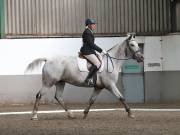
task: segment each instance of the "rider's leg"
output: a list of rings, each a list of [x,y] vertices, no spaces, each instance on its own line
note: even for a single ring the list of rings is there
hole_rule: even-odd
[[[92,54],[90,55],[85,55],[86,58],[94,64],[95,65],[91,65],[93,66],[91,67],[88,75],[85,80],[86,83],[88,83],[88,85],[92,85],[93,87],[94,84],[91,78],[92,78],[93,75],[97,72],[101,65],[101,63],[97,57],[96,55]]]
[[[89,85],[93,85],[93,81],[91,79],[95,73],[96,73],[98,69],[97,66],[93,65],[92,66],[90,69],[88,76],[86,77],[85,82],[89,84]]]
[[[100,60],[98,59],[100,58],[96,58],[98,57],[94,54],[89,54],[91,55],[85,55],[83,56],[87,59],[93,64],[97,66],[97,68],[100,68],[101,64]]]

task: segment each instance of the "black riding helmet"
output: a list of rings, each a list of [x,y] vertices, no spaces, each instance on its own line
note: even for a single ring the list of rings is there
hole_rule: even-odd
[[[85,24],[86,26],[92,24],[96,24],[96,23],[95,19],[91,19],[89,18],[85,20]]]

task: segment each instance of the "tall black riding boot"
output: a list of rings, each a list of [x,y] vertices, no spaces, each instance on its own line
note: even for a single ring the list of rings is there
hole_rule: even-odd
[[[98,69],[94,64],[90,69],[89,73],[85,80],[86,83],[90,86],[94,86],[95,85],[92,79],[93,75],[98,71]]]

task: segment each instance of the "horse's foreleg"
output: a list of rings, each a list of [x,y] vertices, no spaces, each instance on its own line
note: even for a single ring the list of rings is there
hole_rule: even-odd
[[[122,97],[118,100],[120,100],[124,106],[127,113],[128,113],[128,117],[132,118],[136,117],[132,114],[132,112],[129,106],[126,102],[124,97]]]
[[[60,82],[56,84],[56,89],[55,98],[59,104],[63,107],[63,109],[67,112],[68,118],[74,118],[74,115],[73,114],[68,108],[65,104],[63,100],[62,95],[64,90],[65,82]]]
[[[128,117],[133,118],[134,118],[134,115],[133,115],[129,106],[126,102],[124,97],[122,95],[118,89],[115,84],[112,84],[109,88],[109,89],[121,102],[124,106],[127,113],[128,113]]]
[[[95,101],[97,97],[101,91],[102,90],[98,89],[95,88],[89,100],[89,104],[84,111],[84,115],[83,119],[85,119],[87,116],[90,108]]]

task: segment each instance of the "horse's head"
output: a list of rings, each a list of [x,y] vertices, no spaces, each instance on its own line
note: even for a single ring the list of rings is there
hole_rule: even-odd
[[[130,35],[126,40],[127,45],[126,46],[125,51],[126,57],[131,57],[136,60],[138,61],[136,62],[143,62],[144,58],[142,52],[141,54],[140,49],[136,40],[135,41],[135,36],[134,35]]]

